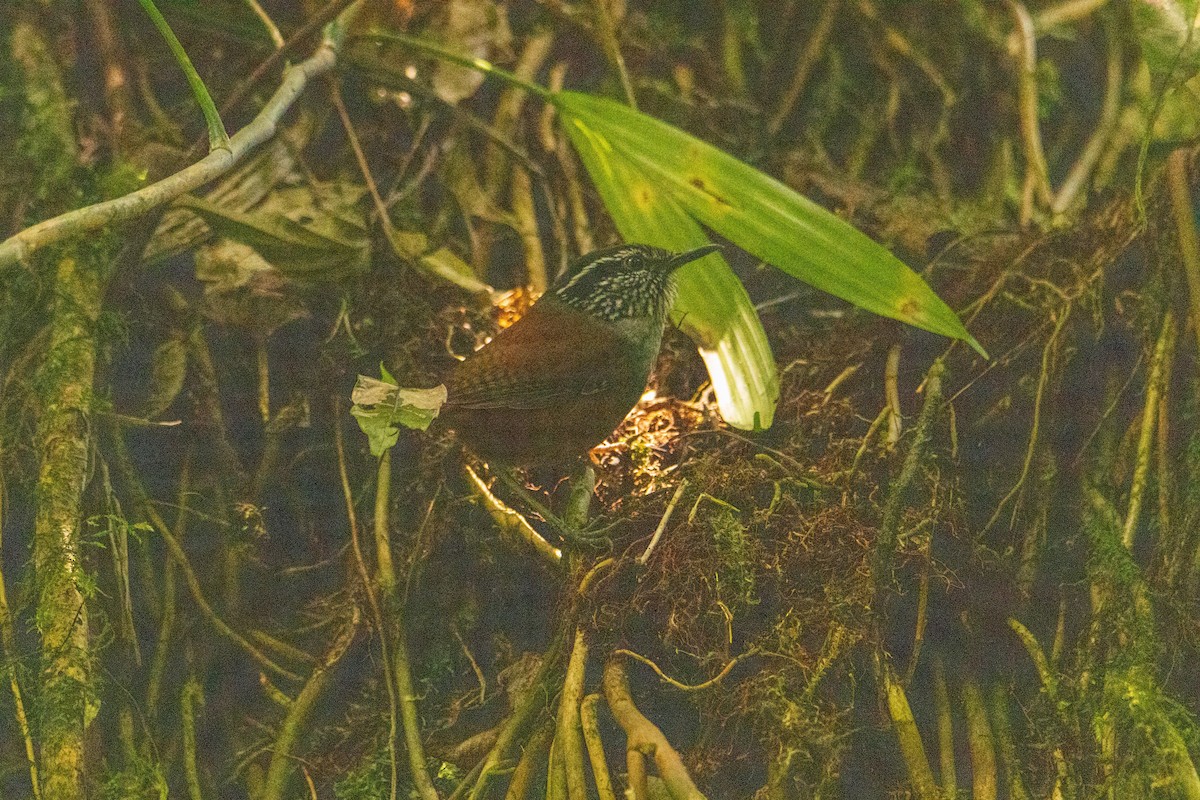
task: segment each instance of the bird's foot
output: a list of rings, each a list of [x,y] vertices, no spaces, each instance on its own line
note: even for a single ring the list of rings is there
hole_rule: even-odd
[[[589,518],[588,513],[595,486],[595,474],[589,463],[571,479],[571,490],[562,516],[555,513],[533,492],[528,489],[513,470],[502,468],[495,472],[505,486],[515,493],[569,546],[576,549],[596,551],[611,548],[611,539],[607,534],[618,523],[606,522],[601,518]]]
[[[564,520],[550,523],[557,534],[561,537],[565,544],[573,549],[589,551],[600,551],[611,550],[612,540],[608,533],[620,523],[618,521],[606,522],[601,518],[594,518],[582,527],[573,527],[566,525]]]

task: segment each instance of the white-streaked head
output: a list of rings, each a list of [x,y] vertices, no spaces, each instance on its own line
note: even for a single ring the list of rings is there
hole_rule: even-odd
[[[651,318],[664,322],[674,302],[676,291],[673,275],[677,268],[720,248],[716,245],[707,245],[681,253],[643,244],[622,244],[589,253],[574,261],[552,287],[551,292],[569,305],[610,321],[633,318]]]

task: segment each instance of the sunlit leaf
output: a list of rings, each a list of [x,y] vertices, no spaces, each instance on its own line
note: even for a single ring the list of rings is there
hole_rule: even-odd
[[[673,316],[682,329],[697,343],[711,378],[722,416],[733,426],[745,429],[767,428],[771,423],[779,389],[776,367],[760,321],[741,283],[720,254],[712,254],[682,268],[679,273],[680,294]],[[680,252],[709,242],[701,228],[660,185],[627,160],[624,153],[614,151],[605,137],[595,134],[582,119],[566,126],[569,135],[622,236],[629,241],[645,242]]]
[[[872,312],[966,342],[983,353],[952,310],[915,273],[889,251],[838,217],[776,180],[724,152],[669,125],[614,101],[574,92],[560,92],[553,99],[566,118],[565,125],[577,146],[631,166],[626,172],[671,197],[691,216],[757,257],[810,284]],[[603,163],[598,170],[588,167],[597,183],[615,178],[605,176]]]
[[[400,426],[424,431],[437,416],[447,397],[446,387],[442,384],[430,389],[399,388],[387,372],[382,371],[384,380],[359,375],[351,396],[353,404],[351,411],[363,432],[367,435],[372,454],[379,457],[397,442]]]

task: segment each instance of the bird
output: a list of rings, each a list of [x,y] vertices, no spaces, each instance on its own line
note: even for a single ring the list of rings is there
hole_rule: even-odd
[[[578,458],[609,436],[642,396],[660,347],[664,327],[677,294],[674,271],[721,248],[713,243],[678,253],[650,245],[632,243],[596,250],[577,258],[520,319],[452,369],[446,378],[447,398],[441,410],[442,423],[455,431],[459,440],[483,460],[516,467],[558,464]]]

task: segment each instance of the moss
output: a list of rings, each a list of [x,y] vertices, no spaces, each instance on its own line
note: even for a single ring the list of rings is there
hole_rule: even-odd
[[[139,757],[123,768],[104,777],[96,793],[97,800],[165,800],[169,795],[168,783],[159,766],[150,760]]]
[[[718,559],[713,571],[718,593],[732,609],[754,603],[755,577],[748,531],[731,509],[721,508],[709,522]]]
[[[337,800],[373,800],[390,795],[391,769],[388,749],[385,745],[379,747],[356,766],[344,774],[334,785],[334,795]]]

